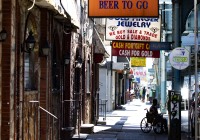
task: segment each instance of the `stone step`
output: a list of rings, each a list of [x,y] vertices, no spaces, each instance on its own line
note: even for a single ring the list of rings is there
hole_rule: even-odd
[[[106,121],[104,120],[99,120],[98,119],[97,124],[102,125],[106,125]]]
[[[82,124],[80,127],[80,133],[90,134],[94,133],[94,124]]]
[[[77,134],[73,135],[73,137],[69,140],[86,140],[88,135],[90,134],[81,134],[83,133],[79,134],[80,135]]]

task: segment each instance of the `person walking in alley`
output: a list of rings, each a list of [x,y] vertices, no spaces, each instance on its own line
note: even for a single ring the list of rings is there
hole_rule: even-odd
[[[144,88],[143,86],[142,93],[142,102],[145,102],[146,90],[145,86]]]
[[[139,97],[142,102],[142,90],[143,92],[142,87],[140,87],[139,93]]]
[[[149,100],[150,88],[151,87],[148,87],[146,93],[146,100],[148,103]]]
[[[134,89],[134,92],[137,100],[139,97],[139,92],[138,94],[139,86],[137,84]]]

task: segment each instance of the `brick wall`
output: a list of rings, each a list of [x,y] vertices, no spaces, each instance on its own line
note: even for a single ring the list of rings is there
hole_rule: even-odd
[[[8,36],[5,42],[2,43],[2,62],[1,60],[2,66],[2,79],[1,92],[2,96],[1,100],[2,108],[2,120],[1,129],[2,127],[1,136],[0,140],[5,140],[9,139],[10,131],[10,83],[11,75],[10,77],[11,67],[11,63],[10,59],[11,51],[11,13],[11,7],[12,3],[11,0],[3,0],[2,3],[2,11],[3,15],[2,20],[2,27],[5,28],[8,34]]]
[[[46,86],[48,81],[46,75],[47,77],[47,58],[45,57],[40,57],[40,67],[41,71],[40,86],[40,106],[41,106],[46,109],[47,109],[47,91],[48,90]],[[40,24],[41,32],[40,31],[41,35],[40,42],[41,46],[39,47],[41,47],[46,44],[45,43],[47,40],[47,30],[48,26],[47,23],[47,19],[48,15],[47,10],[43,9],[41,9],[41,20]],[[41,134],[40,139],[46,139],[47,129],[47,121],[48,121],[46,112],[42,111],[39,113],[41,113],[40,116],[41,116],[40,121],[41,124],[40,125]]]

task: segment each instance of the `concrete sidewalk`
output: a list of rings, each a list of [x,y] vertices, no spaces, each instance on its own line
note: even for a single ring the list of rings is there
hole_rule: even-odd
[[[146,116],[146,112],[145,108],[150,108],[151,104],[149,104],[143,103],[139,100],[136,99],[131,102],[130,102],[125,105],[123,105],[122,109],[113,111],[111,112],[107,112],[106,121],[106,125],[98,125],[94,126],[94,133],[92,134],[80,134],[79,139],[94,140],[168,140],[168,134],[155,134],[152,129],[150,133],[143,133],[140,128],[140,123],[142,119],[142,118]],[[188,114],[187,111],[182,111],[182,115],[181,138],[183,140],[188,140],[187,135],[187,125],[188,127],[187,118]],[[168,115],[164,115],[165,118]]]

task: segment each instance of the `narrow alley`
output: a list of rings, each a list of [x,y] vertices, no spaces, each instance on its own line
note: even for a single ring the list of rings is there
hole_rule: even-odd
[[[156,134],[153,130],[153,129],[148,133],[144,133],[141,131],[140,124],[141,120],[145,117],[146,113],[146,112],[145,108],[149,109],[151,105],[150,103],[143,103],[138,99],[134,99],[133,101],[126,103],[128,104],[123,105],[122,109],[115,110],[112,112],[107,112],[106,117],[106,125],[98,125],[94,126],[94,133],[89,135],[85,134],[80,134],[80,136],[77,135],[73,137],[73,139],[77,139],[96,140],[168,140],[168,134]],[[181,114],[182,121],[181,128],[181,140],[187,140],[188,131],[187,126],[188,121],[187,117],[188,115],[188,111],[182,111]],[[166,114],[162,115],[166,118],[168,117]]]

